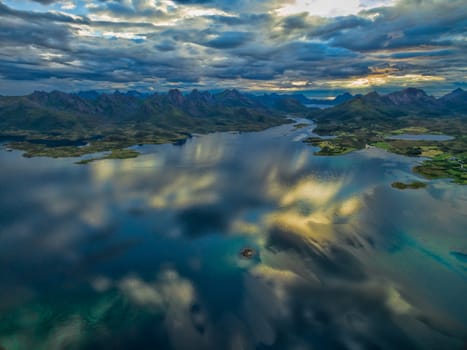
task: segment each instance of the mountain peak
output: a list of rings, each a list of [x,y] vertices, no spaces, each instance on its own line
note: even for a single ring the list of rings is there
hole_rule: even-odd
[[[370,92],[363,96],[365,98],[378,98],[381,96],[377,93],[379,92],[373,91],[371,92]]]
[[[436,103],[436,99],[434,97],[427,95],[425,91],[417,88],[410,87],[403,90],[391,93],[385,96],[389,101],[396,105],[404,105],[420,103],[429,103],[431,104]]]
[[[76,95],[82,98],[87,99],[94,100],[98,98],[100,94],[95,90],[89,90],[85,91],[80,91],[76,93]]]
[[[227,106],[253,106],[257,104],[246,95],[244,95],[236,89],[226,89],[218,94],[213,95],[214,99],[219,103],[223,104]]]
[[[450,105],[467,106],[467,92],[460,88],[457,88],[451,92],[441,97],[438,101],[441,101],[442,103],[446,103]]]
[[[201,106],[206,106],[206,105],[211,103],[212,101],[212,95],[207,91],[200,91],[197,89],[193,89],[189,94],[185,96],[185,102],[193,108],[194,108],[194,106],[200,107]]]
[[[345,102],[351,100],[354,96],[348,92],[344,92],[344,93],[337,96],[333,99],[334,104],[340,104]]]
[[[180,91],[181,90],[175,89],[171,89],[168,93],[168,98],[170,102],[176,105],[181,106],[184,101],[184,97]]]
[[[242,97],[241,93],[236,89],[225,89],[221,94],[225,97],[233,98],[237,98]]]
[[[395,93],[401,94],[416,95],[420,95],[427,96],[426,92],[423,90],[418,88],[410,87]]]
[[[171,89],[168,91],[168,95],[177,96],[181,95],[181,93],[179,89]]]

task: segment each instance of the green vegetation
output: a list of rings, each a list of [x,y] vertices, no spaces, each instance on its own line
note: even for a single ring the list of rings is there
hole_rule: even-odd
[[[394,182],[390,185],[394,188],[401,189],[401,190],[408,189],[417,189],[424,188],[427,186],[426,183],[418,181],[414,181],[410,183]]]
[[[331,138],[310,137],[305,142],[321,148],[316,154],[321,155],[337,155],[371,146],[377,147],[396,154],[414,157],[425,157],[430,159],[423,160],[421,164],[413,168],[415,172],[429,179],[448,178],[459,184],[467,184],[467,169],[465,165],[467,161],[467,111],[461,113],[458,107],[449,105],[440,100],[429,97],[419,90],[413,91],[404,91],[390,95],[380,96],[374,93],[357,98],[333,108],[310,113],[308,117],[316,121],[317,125],[315,131],[318,135],[335,136]],[[452,140],[441,141],[389,139],[390,136],[404,133],[417,134],[441,134],[453,136]],[[391,99],[401,98],[397,104],[393,103]],[[409,102],[402,104],[400,100]]]
[[[429,179],[434,179],[446,177],[452,178],[455,183],[467,185],[467,169],[465,165],[467,162],[467,151],[463,154],[454,156],[447,154],[442,154],[437,156],[432,159],[425,161],[420,165],[414,168],[415,172]]]
[[[396,135],[407,134],[425,134],[430,133],[430,130],[424,127],[416,126],[409,126],[411,127],[407,127],[392,131],[392,134]]]
[[[135,144],[150,144],[177,143],[186,139],[193,133],[202,133],[236,131],[257,131],[282,124],[292,122],[286,116],[291,111],[268,109],[235,90],[226,90],[221,93],[212,95],[206,92],[193,91],[190,95],[183,95],[177,90],[171,90],[167,95],[156,94],[143,98],[139,98],[119,93],[99,95],[95,100],[84,99],[75,94],[68,94],[56,91],[50,93],[36,92],[28,96],[14,97],[0,97],[0,140],[10,141],[7,147],[24,151],[24,157],[44,156],[49,157],[80,157],[87,154],[113,151],[106,158],[121,158],[136,157],[135,152],[124,149]],[[79,164],[87,163],[92,160],[82,160]]]
[[[345,140],[341,140],[341,142],[335,142],[334,139],[324,139],[317,137],[306,138],[305,142],[314,146],[320,147],[319,151],[315,152],[316,155],[340,155],[348,153],[355,149],[350,142],[345,142]]]
[[[396,131],[390,123],[380,123],[369,129],[365,127],[358,129],[352,129],[345,124],[338,126],[332,131],[326,128],[329,133],[337,137],[330,139],[325,139],[318,137],[311,137],[304,141],[321,149],[314,154],[321,155],[338,155],[365,148],[367,145],[380,148],[390,152],[410,157],[423,157],[431,159],[423,160],[422,164],[414,168],[415,172],[429,179],[451,178],[457,184],[467,184],[467,118],[431,119],[407,118],[403,122],[417,124],[427,124],[425,128],[430,134],[439,130],[439,123],[443,123],[443,133],[454,136],[455,140],[443,141],[428,141],[394,140],[386,138]]]
[[[55,135],[52,138],[48,132],[40,132],[23,129],[15,130],[15,133],[9,132],[3,132],[1,136],[6,139],[12,136],[21,136],[25,140],[10,142],[7,147],[24,151],[23,156],[28,157],[46,156],[55,158],[64,157],[78,157],[88,154],[122,149],[137,144],[153,144],[176,143],[189,137],[193,133],[202,133],[233,131],[259,131],[274,126],[290,122],[282,116],[269,116],[262,118],[239,117],[232,120],[226,120],[222,118],[196,118],[199,120],[173,121],[171,125],[164,128],[158,127],[151,123],[124,123],[120,125],[114,124],[103,126],[97,126],[80,132],[73,129],[54,131]],[[83,146],[72,145],[60,146],[50,145],[45,141],[63,141],[67,144],[72,144],[74,140],[87,140],[87,144]],[[94,135],[101,136],[96,139]]]
[[[167,94],[155,94],[141,98],[119,93],[98,95],[96,99],[82,98],[78,95],[54,91],[50,93],[36,92],[28,96],[12,97],[0,96],[0,139],[9,141],[7,148],[23,150],[25,157],[45,156],[50,157],[80,157],[87,154],[112,152],[100,158],[83,159],[77,163],[84,164],[97,159],[122,158],[136,157],[139,153],[126,149],[135,144],[177,143],[188,138],[191,134],[228,131],[257,131],[292,121],[285,116],[303,112],[305,108],[292,98],[277,104],[275,98],[263,96],[258,100],[231,89],[217,94],[196,91],[184,96],[177,90],[172,90]],[[466,185],[467,139],[467,92],[458,90],[439,99],[427,95],[420,89],[407,89],[402,91],[383,96],[373,93],[352,99],[335,107],[323,110],[313,109],[308,110],[308,118],[316,120],[317,125],[315,132],[319,135],[329,135],[335,138],[312,137],[303,141],[320,148],[315,154],[322,155],[339,155],[372,146],[403,155],[429,158],[413,169],[428,179],[451,178],[457,183]],[[401,140],[388,139],[388,136],[404,133],[434,133],[453,136],[454,140],[440,141]],[[297,124],[296,128],[304,127],[308,124]]]
[[[295,124],[294,127],[296,129],[300,129],[310,126],[310,124],[304,123],[297,123],[299,124]]]
[[[373,143],[372,146],[389,151],[391,147],[390,143],[389,143],[385,141],[380,141]]]
[[[393,153],[413,157],[423,157],[431,159],[423,160],[422,164],[414,168],[415,172],[429,179],[450,178],[458,184],[467,184],[467,141],[466,118],[451,118],[447,120],[425,120],[416,118],[405,121],[409,123],[432,124],[435,129],[440,121],[444,123],[443,132],[456,137],[455,139],[446,141],[432,141],[398,140],[386,139],[393,131],[391,124],[380,124],[370,130],[364,127],[350,131],[344,123],[330,133],[337,136],[331,139],[325,139],[318,137],[312,137],[305,140],[305,142],[321,148],[315,154],[319,155],[341,155],[354,150],[363,149],[368,145],[386,150]],[[428,124],[425,128],[431,133],[437,132]]]
[[[125,128],[118,128],[106,131],[102,130],[100,132],[106,136],[95,140],[89,141],[86,145],[80,146],[73,145],[59,146],[51,146],[41,141],[51,140],[50,136],[46,134],[35,134],[31,140],[26,131],[23,133],[26,137],[24,141],[9,142],[8,147],[24,151],[23,157],[35,157],[40,156],[57,158],[66,157],[80,157],[84,155],[89,154],[111,151],[118,151],[130,146],[137,144],[153,144],[172,143],[177,142],[189,136],[177,133],[159,132],[156,130],[152,133],[147,132],[138,134],[130,125]],[[60,141],[68,141],[67,136],[65,132],[54,139]],[[134,156],[129,153],[125,153],[132,157]],[[115,134],[119,131],[119,135]],[[123,156],[118,158],[124,158]]]

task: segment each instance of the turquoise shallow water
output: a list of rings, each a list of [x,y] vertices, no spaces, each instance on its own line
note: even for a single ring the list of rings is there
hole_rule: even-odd
[[[76,166],[73,159],[23,158],[19,152],[0,151],[0,187],[0,345],[5,349],[379,349],[463,349],[467,337],[467,216],[467,189],[446,181],[431,181],[426,189],[400,191],[389,186],[394,181],[408,181],[418,178],[410,170],[419,160],[370,149],[336,157],[313,156],[313,149],[300,141],[312,132],[312,127],[297,130],[288,125],[256,133],[223,133],[194,137],[182,145],[134,146],[144,155],[132,160],[107,160]],[[240,253],[246,246],[255,250],[253,258],[242,257]]]

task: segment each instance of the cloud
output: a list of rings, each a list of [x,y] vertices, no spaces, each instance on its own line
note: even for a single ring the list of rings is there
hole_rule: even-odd
[[[356,86],[345,84],[340,89],[384,87],[398,79],[371,80],[372,68],[391,65],[397,77],[434,76],[441,78],[432,80],[420,79],[417,83],[429,87],[436,83],[444,89],[460,84],[465,76],[465,27],[467,12],[462,0],[446,2],[433,0],[371,1],[348,1],[341,12],[331,13],[336,4],[312,1],[309,5],[279,0],[267,2],[261,1],[165,1],[125,0],[74,2],[72,8],[67,2],[43,1],[50,5],[57,2],[59,10],[41,10],[31,11],[10,1],[0,3],[0,73],[3,78],[0,93],[7,94],[11,91],[30,91],[38,87],[48,90],[60,86],[69,91],[75,86],[100,85],[110,89],[130,87],[165,89],[175,86],[182,88],[213,88],[232,86],[255,90],[268,89],[288,90],[307,89],[322,89],[326,80],[332,89],[339,88],[339,82],[366,79],[370,84]],[[410,83],[415,81],[411,78],[401,82]],[[308,82],[298,86],[297,81]],[[15,81],[24,81],[18,86]]]
[[[19,20],[35,20],[40,21],[45,20],[62,23],[89,24],[89,20],[84,16],[74,16],[74,15],[61,12],[44,12],[28,11],[16,10],[3,4],[4,3],[0,2],[0,16],[7,19],[11,18],[15,18]],[[21,23],[18,23],[18,29],[21,29]]]
[[[351,27],[344,31],[340,28],[336,28],[328,34],[328,38],[332,35],[330,40],[331,44],[357,50],[368,50],[418,47],[423,46],[449,46],[454,44],[457,40],[455,36],[461,33],[465,33],[465,26],[467,15],[467,11],[461,7],[461,1],[452,1],[447,3],[438,1],[410,1],[400,2],[397,6],[374,9],[361,13],[367,20]]]
[[[219,35],[214,39],[208,41],[204,43],[207,46],[220,49],[226,49],[239,47],[248,42],[252,39],[252,34],[247,32],[224,32]]]
[[[175,0],[175,2],[182,4],[206,4],[212,2],[212,0]]]
[[[61,1],[59,0],[31,0],[45,5],[48,5],[53,3]]]

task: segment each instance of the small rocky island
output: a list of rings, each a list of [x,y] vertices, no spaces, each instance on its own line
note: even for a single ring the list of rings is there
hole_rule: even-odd
[[[240,251],[240,255],[244,258],[250,259],[256,255],[256,251],[253,248],[247,247],[245,248],[244,248]]]
[[[396,182],[394,182],[390,185],[394,188],[403,190],[406,189],[418,189],[427,187],[427,184],[423,182],[418,181],[414,181],[410,183]]]

